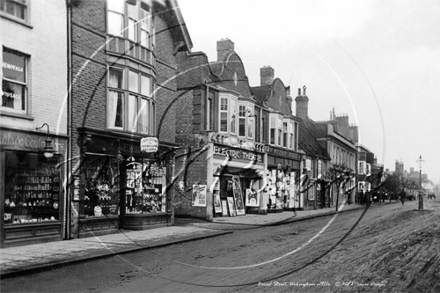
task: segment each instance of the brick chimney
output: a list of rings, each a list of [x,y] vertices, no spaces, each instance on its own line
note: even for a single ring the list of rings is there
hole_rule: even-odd
[[[222,39],[218,41],[217,42],[217,61],[223,61],[226,55],[232,52],[234,52],[234,44],[231,40],[226,38],[227,39]]]
[[[307,96],[306,95],[306,86],[303,87],[303,92],[301,95],[301,88],[298,89],[298,95],[295,99],[296,103],[296,116],[302,118],[308,118],[308,102],[309,100]]]
[[[272,83],[274,79],[274,69],[270,66],[265,66],[261,68],[260,69],[260,84],[261,86],[266,85],[272,84]]]

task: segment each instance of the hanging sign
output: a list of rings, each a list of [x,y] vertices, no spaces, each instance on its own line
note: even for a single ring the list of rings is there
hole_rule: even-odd
[[[157,152],[158,150],[159,142],[157,138],[155,137],[146,137],[141,139],[140,148],[141,148],[141,152],[152,153]]]

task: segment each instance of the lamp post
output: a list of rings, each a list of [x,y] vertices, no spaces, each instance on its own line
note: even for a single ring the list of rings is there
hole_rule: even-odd
[[[419,210],[423,210],[423,202],[422,185],[422,162],[425,162],[422,159],[421,154],[419,158],[417,161],[419,163],[420,177],[419,176],[420,180],[419,179],[420,186],[418,198],[419,206]]]

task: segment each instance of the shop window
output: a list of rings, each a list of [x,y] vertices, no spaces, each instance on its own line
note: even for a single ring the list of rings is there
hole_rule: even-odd
[[[57,168],[59,161],[59,156],[57,155],[48,160],[42,153],[33,153],[14,151],[5,151],[5,206],[4,223],[9,224],[28,223],[60,220],[60,216],[61,184],[60,172]]]
[[[133,132],[138,132],[150,135],[154,135],[155,116],[155,104],[153,92],[154,83],[152,78],[141,73],[121,68],[114,67],[110,67],[109,70],[107,109],[107,119],[108,127]],[[127,71],[128,78],[127,86],[125,86],[124,75]]]
[[[166,173],[166,168],[162,166],[159,162],[152,160],[144,159],[140,162],[132,162],[127,164],[126,197],[126,214],[138,214],[149,213],[166,212],[166,195],[165,191]]]
[[[21,114],[27,114],[28,108],[28,85],[27,68],[29,60],[29,57],[18,52],[7,49],[3,49],[3,61],[2,72],[3,70],[2,89],[3,93],[2,96],[1,111],[5,112]]]
[[[28,20],[28,9],[27,0],[0,0],[0,11],[5,14],[24,21],[27,22]]]
[[[246,106],[244,105],[239,105],[239,131],[238,135],[243,137],[246,136]]]
[[[117,215],[118,213],[117,209],[119,204],[119,197],[120,181],[118,162],[116,158],[107,156],[98,156],[88,155],[86,161],[85,166],[83,170],[85,178],[84,201],[84,213],[86,217],[99,217],[109,215]]]

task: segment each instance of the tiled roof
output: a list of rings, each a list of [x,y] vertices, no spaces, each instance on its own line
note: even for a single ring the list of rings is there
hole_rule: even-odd
[[[306,155],[318,157],[324,160],[331,160],[331,159],[325,148],[318,142],[313,134],[312,130],[309,126],[314,125],[314,122],[306,118],[301,118],[303,119],[298,119],[299,123],[299,145],[301,150],[305,151]]]
[[[272,87],[271,89],[271,85],[263,85],[265,86],[261,86],[251,87],[251,91],[254,95],[257,100],[261,103],[262,103],[269,97]]]

